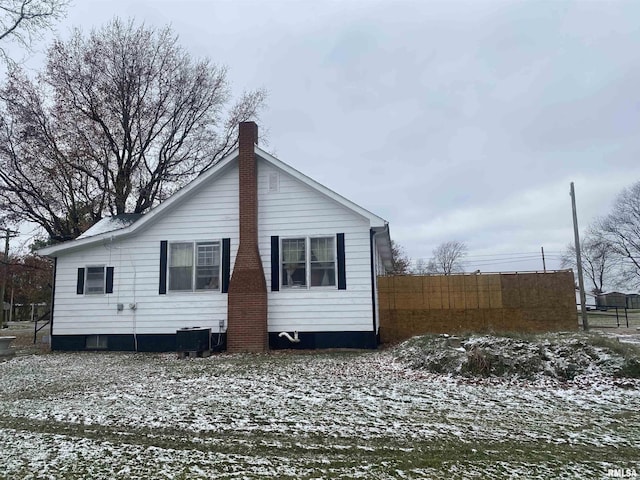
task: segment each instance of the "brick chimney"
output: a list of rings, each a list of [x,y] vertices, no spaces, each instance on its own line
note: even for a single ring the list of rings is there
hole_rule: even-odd
[[[232,352],[260,352],[268,350],[267,317],[267,293],[265,277],[258,246],[258,207],[257,184],[257,163],[254,147],[258,140],[258,128],[255,122],[241,122],[239,126],[239,221],[240,242],[228,291],[228,308],[227,351]]]

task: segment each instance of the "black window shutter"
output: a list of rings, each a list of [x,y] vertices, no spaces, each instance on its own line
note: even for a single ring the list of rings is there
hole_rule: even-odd
[[[167,288],[167,261],[168,241],[160,241],[160,255],[159,278],[159,294],[166,294]]]
[[[230,278],[230,239],[225,237],[222,241],[222,290],[221,288],[222,293],[228,293]]]
[[[279,236],[271,236],[271,291],[279,291],[279,273],[280,269],[279,264]]]
[[[115,267],[106,267],[106,294],[113,293],[114,268]]]
[[[346,280],[345,257],[345,240],[344,233],[338,233],[336,237],[337,237],[337,249],[338,283],[338,289],[345,290],[346,288]]]
[[[83,268],[78,268],[77,273],[77,291],[76,293],[80,295],[84,294],[84,287],[85,269]]]

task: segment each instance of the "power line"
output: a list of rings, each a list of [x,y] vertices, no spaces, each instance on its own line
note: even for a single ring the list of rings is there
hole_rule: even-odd
[[[492,261],[498,261],[521,260],[537,260],[541,259],[541,255],[539,254],[536,256],[525,256],[503,257],[490,257],[479,259],[472,259],[462,258],[459,260],[463,263],[474,263]],[[553,255],[547,255],[545,251],[545,258],[555,260],[560,260],[564,257]]]
[[[527,263],[531,264],[540,262],[542,258],[540,251],[524,251],[520,252],[510,252],[466,255],[460,258],[460,263],[464,266],[466,270],[475,270],[480,268],[499,269],[503,266],[508,266],[519,264]],[[544,257],[547,262],[560,262],[564,256],[561,251],[544,251]],[[431,259],[429,258],[421,258],[413,260],[412,264],[418,267],[427,265]],[[546,269],[543,261],[542,268]]]
[[[535,255],[524,255],[505,257],[507,256],[497,257],[490,257],[488,256],[484,258],[475,260],[469,260],[469,257],[464,257],[460,259],[461,263],[474,265],[479,264],[502,263],[506,263],[537,260],[541,259],[540,253],[536,253]],[[545,252],[545,258],[552,260],[561,260],[563,256],[551,254],[550,255]],[[428,262],[429,258],[419,258],[414,261],[414,263],[421,262]]]
[[[533,255],[539,257],[541,253],[537,251],[535,252],[513,252],[501,253],[483,254],[479,254],[465,255],[464,259],[465,258],[486,257],[514,256],[527,255]],[[558,255],[558,256],[562,255],[562,251],[554,251],[550,250],[545,252],[545,257],[549,254],[554,255]]]

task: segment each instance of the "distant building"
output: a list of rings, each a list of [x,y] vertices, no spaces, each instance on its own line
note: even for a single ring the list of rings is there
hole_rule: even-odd
[[[624,293],[618,292],[610,292],[606,293],[597,295],[596,299],[596,303],[597,307],[602,308],[611,308],[615,307],[622,308],[627,308],[627,299],[628,295]]]
[[[640,309],[640,294],[628,294],[626,297],[626,307],[629,309]]]

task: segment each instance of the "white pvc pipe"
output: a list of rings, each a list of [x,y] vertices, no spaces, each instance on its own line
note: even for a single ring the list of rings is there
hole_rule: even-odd
[[[279,337],[283,337],[287,338],[290,342],[295,343],[299,343],[300,341],[299,337],[298,336],[298,331],[294,331],[294,336],[292,337],[288,332],[284,331],[279,334]]]

